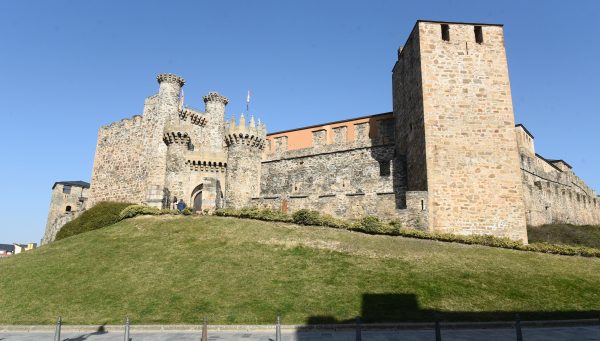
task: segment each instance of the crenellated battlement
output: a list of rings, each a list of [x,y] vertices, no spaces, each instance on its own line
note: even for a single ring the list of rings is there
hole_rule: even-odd
[[[258,147],[261,151],[264,147],[266,139],[266,125],[260,122],[260,119],[256,124],[253,116],[252,116],[248,125],[246,125],[244,114],[240,116],[239,124],[237,124],[234,117],[227,123],[225,141],[228,147],[233,144],[246,144],[254,147]]]
[[[209,92],[207,95],[203,96],[203,99],[205,103],[210,102],[220,102],[224,105],[227,105],[228,103],[228,98],[219,94],[218,92]]]
[[[193,110],[187,108],[183,108],[179,113],[179,117],[186,122],[189,118],[190,123],[196,125],[203,127],[206,126],[207,122],[207,118],[205,116],[201,116],[200,113],[197,112]]]
[[[168,131],[170,132],[165,132],[163,135],[163,140],[167,146],[168,146],[172,144],[188,144],[191,142],[191,138],[187,132],[175,131]]]
[[[185,83],[185,79],[179,76],[174,74],[167,73],[165,74],[161,74],[157,75],[157,80],[159,84],[163,82],[170,83],[174,83],[180,85],[178,86],[183,86]]]
[[[192,172],[193,171],[216,172],[224,173],[226,170],[227,164],[226,162],[218,161],[194,160],[191,160],[187,159],[186,164]]]

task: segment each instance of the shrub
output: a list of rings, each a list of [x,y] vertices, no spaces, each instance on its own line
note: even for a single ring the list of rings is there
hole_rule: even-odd
[[[191,215],[193,214],[193,210],[189,207],[187,207],[181,211],[181,214],[186,215]]]
[[[320,216],[320,221],[322,226],[326,226],[335,228],[346,229],[350,229],[353,225],[347,221],[341,219],[335,218],[333,216],[326,214],[324,214]]]
[[[242,218],[247,218],[261,220],[266,221],[270,221],[291,222],[292,218],[288,215],[280,211],[267,208],[262,209],[255,207],[247,207],[239,210],[228,208],[223,208],[215,210],[215,215],[220,216],[228,216]]]
[[[389,224],[385,224],[381,222],[379,218],[372,216],[367,216],[362,218],[352,225],[351,229],[357,231],[363,232],[371,234],[389,234],[392,228]]]
[[[302,225],[322,225],[322,222],[320,214],[318,211],[316,211],[305,209],[301,209],[296,211],[292,214],[292,222]]]
[[[120,220],[130,218],[141,215],[162,215],[171,214],[176,215],[181,213],[177,210],[169,209],[159,209],[159,208],[135,204],[137,205],[131,205],[123,209],[119,215]]]
[[[64,225],[57,233],[56,240],[63,239],[75,235],[97,229],[117,223],[120,219],[119,215],[123,209],[131,205],[130,203],[110,202],[100,202],[91,208],[85,211],[78,217]]]

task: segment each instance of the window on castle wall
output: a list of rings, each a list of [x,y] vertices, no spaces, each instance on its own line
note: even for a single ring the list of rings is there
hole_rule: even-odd
[[[71,192],[71,186],[69,185],[64,185],[63,188],[63,193],[68,194],[72,193]]]
[[[389,160],[385,161],[379,161],[380,175],[380,176],[385,177],[390,176],[391,174],[391,164]]]
[[[72,207],[70,206],[66,206],[65,212],[66,211],[67,212],[71,212],[72,211]]]
[[[441,27],[441,32],[442,40],[446,41],[450,41],[449,25],[447,24],[442,24]]]
[[[474,31],[476,43],[481,44],[483,43],[483,36],[482,27],[480,26],[475,26],[474,29]]]

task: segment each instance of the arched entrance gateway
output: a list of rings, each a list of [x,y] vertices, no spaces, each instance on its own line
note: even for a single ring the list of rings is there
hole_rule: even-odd
[[[192,204],[192,209],[194,213],[198,212],[202,212],[202,204],[203,188],[203,184],[199,184],[192,192],[191,200]]]

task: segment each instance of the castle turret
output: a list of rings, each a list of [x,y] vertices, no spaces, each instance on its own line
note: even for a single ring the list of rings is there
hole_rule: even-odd
[[[209,92],[203,99],[205,103],[205,115],[208,122],[207,123],[203,130],[203,138],[205,142],[204,147],[214,152],[222,152],[224,147],[223,137],[225,133],[225,107],[228,103],[227,97],[219,95],[217,92]]]
[[[167,148],[163,142],[165,133],[170,133],[169,129],[165,130],[166,126],[176,124],[179,118],[180,100],[180,95],[181,89],[185,82],[183,78],[173,74],[160,74],[156,77],[159,84],[159,91],[156,98],[156,104],[149,117],[149,122],[147,126],[147,134],[149,134],[149,141],[147,153],[148,157],[148,162],[151,166],[148,172],[146,196],[145,202],[150,206],[159,207],[164,206],[169,194],[165,183],[167,169],[166,171]]]
[[[180,99],[180,95],[181,89],[185,83],[185,81],[182,77],[172,74],[160,74],[156,77],[159,84],[158,102],[156,110],[159,115],[167,119],[173,117],[179,117]]]
[[[261,160],[266,138],[266,125],[259,123],[256,125],[252,116],[249,125],[246,125],[243,114],[238,125],[233,117],[226,128],[225,141],[228,151],[225,193],[225,203],[227,207],[240,208],[246,206],[252,197],[258,197],[260,190]]]
[[[166,167],[165,182],[163,194],[163,208],[172,208],[172,204],[179,199],[184,199],[184,185],[187,181],[186,154],[189,149],[191,141],[189,130],[184,124],[170,124],[165,127],[163,136],[163,140],[167,147]]]

